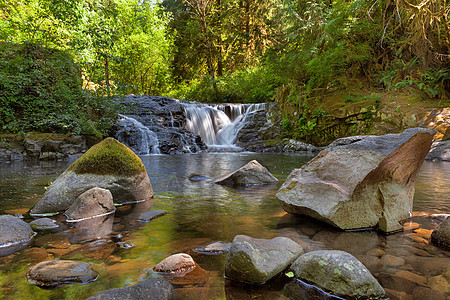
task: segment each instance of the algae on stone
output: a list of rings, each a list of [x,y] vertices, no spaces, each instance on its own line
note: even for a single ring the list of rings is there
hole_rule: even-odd
[[[133,151],[123,144],[112,138],[107,138],[90,148],[86,153],[72,164],[68,169],[77,174],[117,175],[123,176],[134,175],[140,173],[145,172],[145,168],[140,159]]]

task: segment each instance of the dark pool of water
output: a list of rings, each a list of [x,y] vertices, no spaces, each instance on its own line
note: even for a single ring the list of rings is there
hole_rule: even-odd
[[[84,299],[106,289],[131,285],[149,277],[160,276],[152,272],[152,268],[161,260],[174,253],[188,252],[200,267],[196,274],[175,282],[177,299],[278,299],[292,287],[292,282],[286,277],[280,277],[263,286],[247,286],[224,279],[224,255],[209,256],[192,251],[213,241],[231,241],[236,234],[243,234],[258,238],[289,237],[301,244],[306,251],[325,249],[335,249],[347,251],[362,261],[390,293],[413,299],[445,299],[450,273],[449,252],[429,244],[429,236],[438,223],[430,214],[435,213],[449,213],[450,163],[425,162],[417,180],[413,218],[405,224],[406,232],[386,236],[372,231],[360,232],[343,232],[307,218],[286,214],[279,205],[275,193],[292,169],[299,167],[311,158],[294,155],[237,153],[231,154],[205,154],[194,155],[148,156],[142,157],[155,192],[155,200],[135,205],[122,207],[111,217],[69,227],[60,219],[63,226],[58,232],[38,234],[28,248],[0,259],[0,296],[16,299]],[[43,162],[31,164],[0,165],[0,209],[9,214],[24,213],[38,201],[49,184],[66,169],[71,162]],[[100,275],[95,282],[85,285],[70,285],[52,290],[43,290],[27,282],[26,271],[37,262],[53,258],[71,259],[91,262]],[[252,159],[256,159],[281,181],[278,185],[234,189],[202,182],[189,182],[188,177],[192,172],[209,177],[216,177],[242,166]],[[136,221],[139,215],[151,209],[164,209],[168,214],[145,224]]]

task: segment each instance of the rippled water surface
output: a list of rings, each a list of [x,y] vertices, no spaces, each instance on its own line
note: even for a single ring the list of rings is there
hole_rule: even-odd
[[[178,299],[279,299],[293,281],[282,275],[264,286],[246,286],[223,279],[225,255],[211,256],[197,253],[192,250],[214,241],[230,242],[237,233],[259,238],[272,238],[278,236],[287,236],[300,243],[306,251],[322,249],[337,249],[350,252],[363,262],[391,295],[399,295],[408,299],[446,299],[450,269],[449,253],[429,243],[429,236],[439,222],[430,214],[450,213],[450,163],[425,162],[417,179],[413,218],[406,223],[404,232],[386,236],[372,231],[360,232],[343,232],[307,218],[284,213],[274,195],[291,170],[307,162],[311,158],[294,155],[239,153],[204,154],[193,155],[155,156],[142,156],[155,192],[154,200],[131,206],[122,206],[112,217],[70,227],[59,217],[62,227],[58,232],[37,234],[29,248],[0,259],[0,295],[6,298],[19,299],[84,299],[106,289],[132,285],[148,277],[160,276],[152,272],[152,268],[165,257],[178,252],[189,252],[199,266],[196,273],[174,282]],[[0,165],[0,209],[9,214],[24,213],[38,201],[49,184],[66,169],[71,162],[41,162],[32,164]],[[54,258],[70,259],[91,262],[100,275],[95,282],[85,285],[70,285],[51,290],[43,290],[27,282],[26,271],[38,262]],[[255,158],[281,181],[278,185],[234,189],[202,182],[190,182],[187,177],[193,173],[209,177],[215,177],[236,169]],[[148,223],[136,222],[139,215],[152,209],[163,209],[169,213]]]

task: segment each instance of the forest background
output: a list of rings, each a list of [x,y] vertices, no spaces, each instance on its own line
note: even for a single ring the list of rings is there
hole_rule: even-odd
[[[348,0],[344,1],[240,0],[165,0],[160,2],[143,0],[0,0],[0,132],[18,134],[29,131],[105,135],[117,116],[113,95],[140,94],[168,96],[180,99],[212,103],[225,102],[273,102],[292,104],[310,114],[321,114],[315,107],[306,108],[309,99],[352,86],[362,90],[399,91],[447,104],[450,90],[450,23],[448,17],[450,7],[446,0]],[[283,121],[290,127],[292,116],[287,115]],[[307,124],[298,124],[291,129],[299,130]]]

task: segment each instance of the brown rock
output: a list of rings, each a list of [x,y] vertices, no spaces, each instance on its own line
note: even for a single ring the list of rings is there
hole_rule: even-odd
[[[419,286],[413,289],[414,300],[422,300],[426,299],[439,300],[446,300],[446,295],[437,291],[431,289],[426,287]]]
[[[418,284],[426,284],[427,280],[426,278],[417,274],[407,271],[402,270],[395,273],[395,276],[409,280]]]
[[[403,291],[392,290],[390,289],[385,289],[388,295],[390,300],[414,300],[414,296]]]
[[[68,238],[65,234],[61,233],[57,233],[53,234],[48,234],[37,238],[34,244],[37,246],[48,248],[66,249],[70,247],[71,245]]]
[[[367,256],[368,255],[379,257],[382,257],[385,253],[385,251],[379,248],[375,248],[370,250],[367,252]]]
[[[428,284],[430,287],[432,289],[439,292],[444,293],[449,293],[450,291],[449,283],[445,277],[441,275],[437,276],[435,276],[428,279]]]
[[[401,266],[405,264],[405,260],[403,258],[394,256],[388,254],[381,256],[381,263],[386,267],[397,267]]]
[[[112,193],[108,190],[97,187],[94,187],[81,194],[75,201],[67,210],[65,213],[68,222],[74,222],[88,219],[109,214],[114,212],[115,210]]]
[[[179,253],[170,256],[166,258],[154,267],[154,271],[162,273],[175,274],[183,275],[188,273],[192,271],[195,267],[195,263],[191,256],[187,254],[183,253]]]
[[[408,129],[404,133],[387,135],[378,137],[360,137],[349,144],[342,146],[338,141],[311,160],[300,169],[294,170],[288,177],[278,192],[277,196],[285,210],[292,213],[303,214],[322,220],[342,229],[350,229],[374,227],[378,224],[381,230],[389,232],[403,229],[399,222],[410,217],[414,192],[415,178],[429,150],[434,132],[423,129]]]

